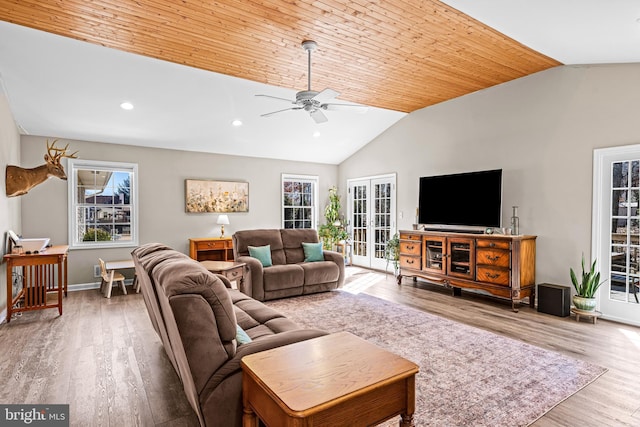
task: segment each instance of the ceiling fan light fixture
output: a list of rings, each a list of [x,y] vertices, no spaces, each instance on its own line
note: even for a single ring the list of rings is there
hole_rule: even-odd
[[[260,115],[263,117],[267,117],[277,113],[293,110],[305,110],[315,122],[317,124],[323,123],[328,121],[328,119],[322,110],[326,110],[339,109],[330,107],[334,105],[327,102],[339,97],[340,93],[330,88],[326,88],[320,92],[311,90],[311,53],[317,49],[317,42],[310,40],[303,40],[302,47],[308,54],[308,61],[307,90],[297,91],[295,101],[290,101],[286,99],[268,95],[255,95],[289,102],[295,106],[287,108]],[[355,108],[360,108],[362,107],[350,104],[340,104],[344,109]]]
[[[232,121],[232,125],[235,127],[237,127],[242,126],[243,122],[241,121],[242,120],[236,119]]]
[[[120,107],[125,110],[132,110],[134,107],[132,103],[127,101],[120,103]]]

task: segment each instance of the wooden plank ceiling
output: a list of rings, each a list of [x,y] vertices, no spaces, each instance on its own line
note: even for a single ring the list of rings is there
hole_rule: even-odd
[[[559,65],[559,63],[524,46],[452,8],[436,0],[254,0],[182,0],[0,0],[0,19],[13,23],[125,51],[264,83],[297,90],[306,90],[307,58],[300,45],[302,40],[309,39],[317,41],[320,48],[313,54],[312,89],[319,91],[329,86],[341,93],[340,99],[393,110],[408,112]]]

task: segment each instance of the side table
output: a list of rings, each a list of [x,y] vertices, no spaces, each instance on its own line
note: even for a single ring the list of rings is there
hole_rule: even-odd
[[[222,275],[231,281],[235,281],[239,290],[244,293],[245,278],[246,264],[247,263],[231,261],[201,261],[201,264],[208,270],[213,273]]]
[[[211,237],[209,238],[190,238],[189,241],[189,253],[190,257],[199,261],[209,260],[214,261],[234,261],[232,237]]]

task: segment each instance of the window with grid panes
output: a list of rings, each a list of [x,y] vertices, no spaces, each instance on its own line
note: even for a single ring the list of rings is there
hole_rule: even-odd
[[[137,207],[137,164],[94,161],[78,159],[70,159],[68,164],[69,176],[69,243],[71,248],[86,248],[134,246],[138,246]]]
[[[317,190],[319,178],[317,176],[297,175],[291,175],[283,174],[282,179],[282,228],[316,228],[318,208],[317,207]]]

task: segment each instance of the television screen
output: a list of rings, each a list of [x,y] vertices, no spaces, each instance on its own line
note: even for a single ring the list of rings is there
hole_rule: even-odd
[[[464,227],[501,227],[502,179],[502,169],[493,170],[435,176],[421,177],[419,191],[419,223],[429,226],[447,226],[447,228]]]

